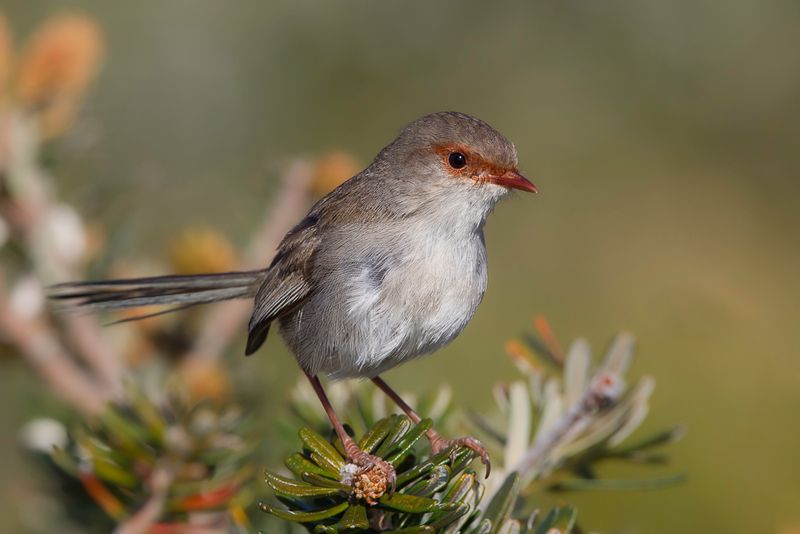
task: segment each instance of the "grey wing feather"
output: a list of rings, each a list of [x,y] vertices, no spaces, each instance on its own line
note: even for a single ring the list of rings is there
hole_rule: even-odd
[[[319,219],[318,214],[313,211],[288,233],[279,247],[276,256],[256,294],[253,312],[250,320],[248,337],[245,354],[249,355],[255,352],[265,341],[272,321],[292,310],[306,298],[312,290],[310,271],[311,267],[311,259],[319,242],[316,225]]]
[[[250,355],[255,351],[265,342],[271,322],[288,309],[292,308],[301,301],[308,294],[310,287],[301,276],[291,275],[286,277],[271,277],[264,282],[257,294],[255,300],[254,310],[250,320],[247,344],[245,354]]]

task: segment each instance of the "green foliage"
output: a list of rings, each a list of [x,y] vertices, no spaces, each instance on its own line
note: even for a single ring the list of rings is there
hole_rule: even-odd
[[[377,422],[359,439],[359,446],[366,451],[384,458],[397,469],[397,485],[394,494],[384,494],[373,507],[361,499],[355,498],[352,485],[346,482],[359,475],[350,472],[339,440],[328,441],[310,428],[302,428],[299,433],[304,449],[287,457],[284,463],[294,477],[288,478],[271,472],[266,472],[266,481],[287,509],[260,503],[262,510],[288,521],[300,522],[316,532],[364,531],[375,530],[394,532],[430,532],[437,531],[468,517],[475,512],[482,490],[477,474],[469,468],[474,456],[471,450],[463,448],[443,452],[430,458],[419,452],[418,444],[432,422],[427,418],[414,426],[406,416],[392,415]]]
[[[475,455],[470,449],[460,447],[428,457],[420,443],[427,443],[422,439],[432,420],[427,419],[414,426],[406,416],[393,415],[376,422],[360,439],[359,444],[364,450],[384,458],[397,468],[397,487],[394,495],[385,494],[373,506],[354,496],[353,485],[348,483],[348,464],[338,439],[328,440],[309,428],[302,428],[298,433],[304,449],[288,456],[284,463],[293,476],[289,477],[266,471],[266,481],[285,508],[263,503],[258,504],[262,510],[282,520],[298,523],[315,532],[360,532],[377,531],[398,533],[435,532],[476,534],[481,533],[514,532],[544,533],[555,527],[566,533],[574,526],[576,513],[573,507],[554,509],[543,517],[536,511],[525,521],[514,519],[512,515],[519,500],[519,476],[512,472],[484,509],[480,505],[485,489],[478,474],[470,468]]]
[[[95,418],[72,430],[67,447],[53,449],[51,456],[53,463],[83,488],[83,494],[116,523],[127,521],[148,504],[157,511],[158,525],[178,525],[187,521],[189,514],[202,512],[234,524],[241,521],[241,509],[253,499],[248,486],[252,477],[251,455],[254,442],[243,437],[249,425],[237,407],[231,405],[221,406],[211,403],[190,404],[183,396],[176,393],[168,396],[158,405],[134,387],[128,387],[125,402],[111,404]]]

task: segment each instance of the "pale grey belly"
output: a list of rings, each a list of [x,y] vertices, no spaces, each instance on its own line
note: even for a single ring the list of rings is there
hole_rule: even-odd
[[[486,285],[486,261],[482,240],[474,240],[455,251],[440,246],[428,249],[423,261],[411,261],[387,268],[367,258],[357,259],[330,273],[331,279],[299,308],[280,320],[281,332],[302,367],[312,373],[323,373],[334,378],[375,376],[403,362],[437,350],[458,335],[470,320],[482,298]]]

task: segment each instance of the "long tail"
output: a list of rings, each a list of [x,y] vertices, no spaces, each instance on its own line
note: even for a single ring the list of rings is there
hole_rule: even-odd
[[[127,318],[122,321],[141,319],[198,305],[217,301],[253,297],[257,290],[264,270],[193,275],[178,275],[128,279],[76,282],[69,282],[49,287],[49,298],[61,302],[66,309],[97,311],[150,306],[172,306],[169,308],[153,313]]]

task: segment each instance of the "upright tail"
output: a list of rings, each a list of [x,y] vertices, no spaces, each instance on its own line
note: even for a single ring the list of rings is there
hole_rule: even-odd
[[[218,301],[254,297],[265,271],[248,271],[193,275],[176,275],[141,278],[63,283],[50,287],[49,298],[63,303],[67,309],[98,311],[150,306],[172,306],[164,310],[124,319],[124,321],[141,319],[198,305]]]

